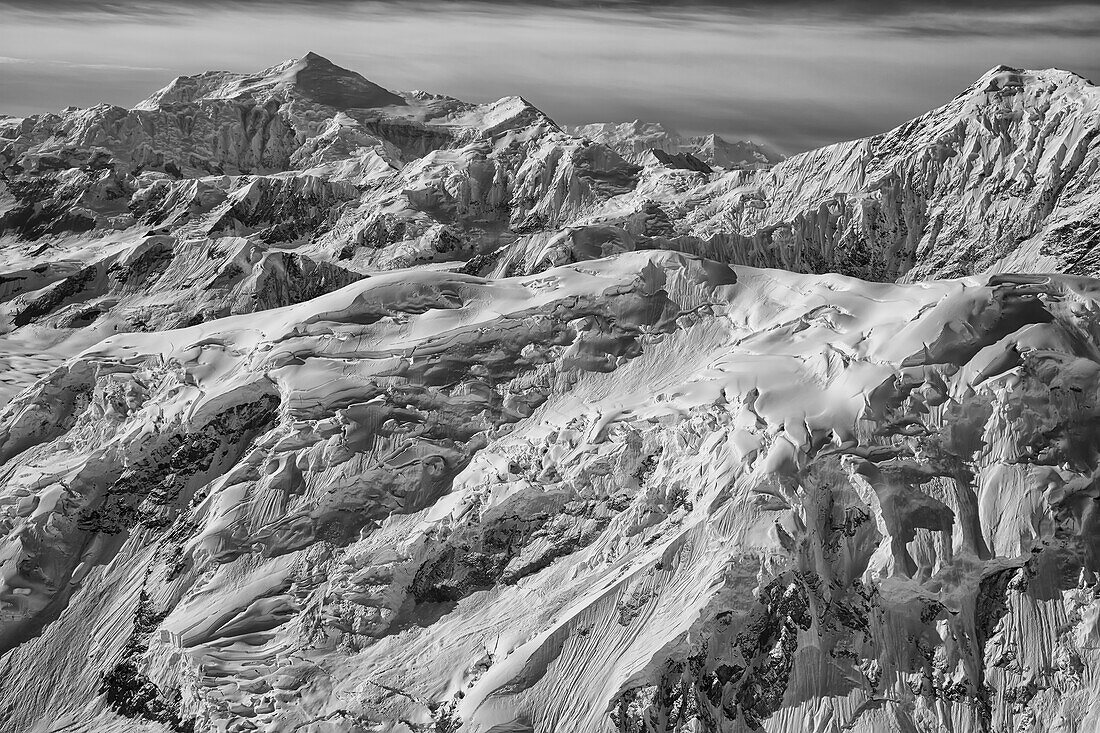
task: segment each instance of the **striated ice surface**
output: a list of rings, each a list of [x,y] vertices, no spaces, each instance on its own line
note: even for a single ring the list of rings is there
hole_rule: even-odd
[[[310,53],[253,75],[216,72],[179,78],[131,110],[104,106],[0,123],[0,732],[247,731],[498,733],[1089,731],[1100,729],[1100,483],[1100,279],[1095,281],[1100,209],[1100,91],[1072,73],[995,68],[945,106],[884,134],[782,159],[762,147],[683,137],[647,122],[562,129],[522,97],[480,106],[425,92],[392,92]]]

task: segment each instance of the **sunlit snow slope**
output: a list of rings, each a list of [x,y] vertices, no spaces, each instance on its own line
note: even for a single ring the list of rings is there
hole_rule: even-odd
[[[0,587],[0,732],[247,731],[498,733],[1093,731],[1100,728],[1100,513],[1100,281],[1094,280],[1100,202],[1100,91],[1069,72],[995,69],[949,104],[886,134],[786,158],[720,163],[695,144],[640,123],[564,131],[519,96],[480,106],[425,92],[393,93],[312,53],[252,75],[215,72],[178,79],[130,111],[106,106],[0,123]]]

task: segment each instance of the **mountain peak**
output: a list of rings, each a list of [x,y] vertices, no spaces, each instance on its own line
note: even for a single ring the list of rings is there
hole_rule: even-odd
[[[294,66],[304,66],[308,68],[321,69],[327,70],[330,73],[346,76],[363,78],[357,72],[340,66],[332,61],[328,58],[311,50],[300,57],[289,59],[276,67],[272,68],[288,68]]]
[[[1001,64],[991,68],[975,81],[969,89],[984,92],[1003,91],[1022,88],[1030,85],[1039,84],[1049,88],[1066,88],[1092,85],[1089,80],[1074,72],[1057,68],[1035,69],[1027,69]]]
[[[308,51],[303,57],[290,59],[255,74],[242,74],[230,72],[209,72],[193,76],[181,76],[136,107],[140,109],[151,109],[163,104],[196,102],[205,99],[229,99],[246,96],[262,99],[274,97],[296,97],[339,109],[374,108],[408,105],[404,98],[368,80],[358,73],[339,66],[314,51]]]
[[[341,67],[313,51],[308,51],[302,58],[286,62],[265,72],[265,82],[274,81],[274,89],[291,88],[301,95],[317,103],[341,109],[404,106],[407,102],[401,97],[368,80],[358,73]]]

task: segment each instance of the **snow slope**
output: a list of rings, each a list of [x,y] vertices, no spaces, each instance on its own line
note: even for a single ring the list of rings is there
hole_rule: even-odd
[[[94,672],[133,668],[153,695],[130,715],[199,729],[436,730],[831,730],[928,730],[932,720],[967,731],[1061,718],[1063,731],[1096,726],[1093,478],[1098,464],[1093,430],[1100,379],[1096,283],[1067,277],[1000,277],[898,285],[727,266],[675,253],[632,253],[503,281],[439,272],[380,274],[299,305],[173,331],[115,336],[86,351],[14,401],[1,417],[5,515],[3,626],[6,719],[43,731],[60,719],[80,730],[128,730]],[[50,669],[63,681],[46,691],[39,684]]]
[[[1100,306],[1093,251],[1100,214],[1100,92],[1070,72],[994,69],[948,104],[885,134],[790,157],[737,167],[724,140],[688,140],[644,122],[564,130],[519,96],[480,106],[425,92],[391,92],[312,53],[251,75],[217,71],[178,79],[131,110],[105,106],[26,119],[0,118],[0,533],[0,731],[431,731],[436,733],[1090,731],[1100,727],[1096,500]]]

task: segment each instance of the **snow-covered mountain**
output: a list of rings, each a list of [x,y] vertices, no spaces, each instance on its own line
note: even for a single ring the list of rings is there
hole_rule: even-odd
[[[566,128],[573,134],[606,144],[632,162],[643,163],[650,152],[656,150],[672,154],[691,154],[711,166],[723,168],[766,168],[784,160],[782,155],[764,145],[742,140],[730,142],[715,134],[700,136],[685,136],[658,123],[636,121],[627,123],[594,123]]]
[[[885,134],[780,159],[762,149],[684,137],[645,123],[564,129],[519,96],[481,105],[423,92],[393,92],[312,53],[252,75],[217,72],[179,78],[131,110],[105,106],[0,122],[0,399],[0,707],[0,731],[414,731],[500,733],[751,731],[1091,731],[1100,727],[1096,519],[1100,383],[1100,283],[1093,248],[1100,243],[1100,90],[1070,72],[994,69],[948,104]]]

